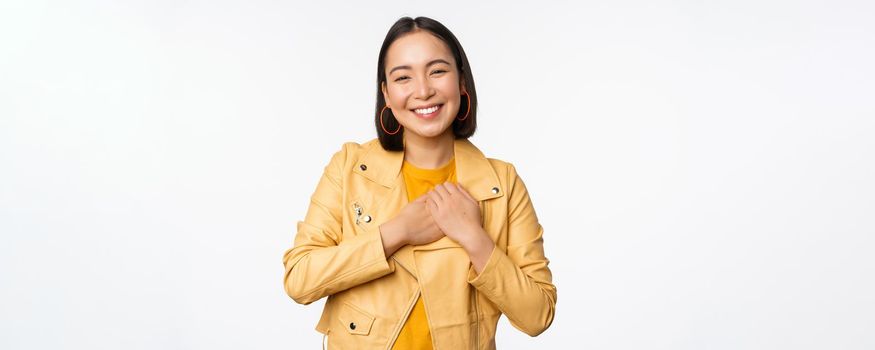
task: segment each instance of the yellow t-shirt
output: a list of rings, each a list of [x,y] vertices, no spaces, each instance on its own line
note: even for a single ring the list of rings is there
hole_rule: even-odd
[[[424,169],[416,167],[406,161],[403,162],[402,171],[406,185],[409,201],[412,201],[431,190],[438,184],[448,181],[456,183],[455,161],[454,157],[445,165],[437,169]],[[400,350],[404,349],[431,350],[432,346],[431,336],[424,304],[420,296],[416,302],[412,310],[392,348]]]

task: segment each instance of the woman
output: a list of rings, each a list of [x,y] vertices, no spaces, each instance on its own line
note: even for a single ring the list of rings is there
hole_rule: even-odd
[[[362,144],[348,142],[334,154],[315,190],[305,219],[298,223],[294,246],[284,254],[286,292],[298,303],[307,304],[328,296],[317,330],[326,335],[329,348],[350,349],[494,349],[497,320],[503,313],[516,328],[534,337],[552,324],[557,294],[543,249],[542,231],[525,186],[511,164],[486,157],[468,140],[476,128],[477,101],[473,78],[466,55],[455,36],[439,22],[425,17],[404,17],[391,27],[382,45],[378,61],[375,122],[378,138]]]

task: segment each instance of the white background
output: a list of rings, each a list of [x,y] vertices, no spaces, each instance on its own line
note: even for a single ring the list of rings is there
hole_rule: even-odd
[[[472,141],[489,156],[512,162],[526,181],[545,232],[545,245],[558,290],[557,314],[551,329],[532,339],[501,320],[496,341],[501,349],[875,349],[875,63],[875,3],[864,1],[617,1],[514,5],[498,1],[296,2],[284,1],[73,1],[5,0],[0,1],[0,349],[316,349],[322,338],[314,329],[323,301],[302,307],[284,295],[282,254],[290,245],[325,163],[344,141],[364,142],[372,138],[377,53],[387,30],[398,17],[425,15],[440,20],[458,36],[469,55],[480,99],[479,130]]]

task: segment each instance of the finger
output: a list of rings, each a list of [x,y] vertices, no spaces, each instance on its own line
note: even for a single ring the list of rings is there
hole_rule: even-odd
[[[450,195],[461,195],[457,187],[454,183],[448,181],[443,184],[443,186],[447,191]]]
[[[434,201],[430,200],[429,196],[427,194],[422,196],[424,202],[427,210],[430,213],[436,210],[436,205]]]
[[[449,200],[451,195],[443,184],[439,184],[434,187],[433,192],[435,192],[439,195],[440,195],[443,200]]]
[[[434,191],[430,191],[426,193],[426,196],[428,196],[428,202],[433,204],[435,209],[439,209],[443,203],[443,199]]]

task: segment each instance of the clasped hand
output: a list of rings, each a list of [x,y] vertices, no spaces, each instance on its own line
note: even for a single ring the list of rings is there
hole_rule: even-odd
[[[477,201],[463,188],[456,183],[446,182],[436,186],[424,195],[426,207],[439,228],[448,237],[464,247],[468,246],[482,231],[480,206]]]
[[[397,227],[400,235],[399,240],[401,244],[420,245],[430,243],[446,236],[466,248],[483,239],[485,235],[481,225],[481,215],[479,205],[476,200],[459,185],[449,182],[437,185],[430,191],[411,202],[401,210],[397,216],[388,223],[389,231]]]
[[[495,245],[481,225],[481,214],[478,202],[465,190],[457,184],[445,182],[402,208],[396,217],[381,225],[380,228],[384,252],[387,257],[405,245],[422,245],[436,241],[445,236],[456,242],[466,250],[477,273],[482,271]]]

